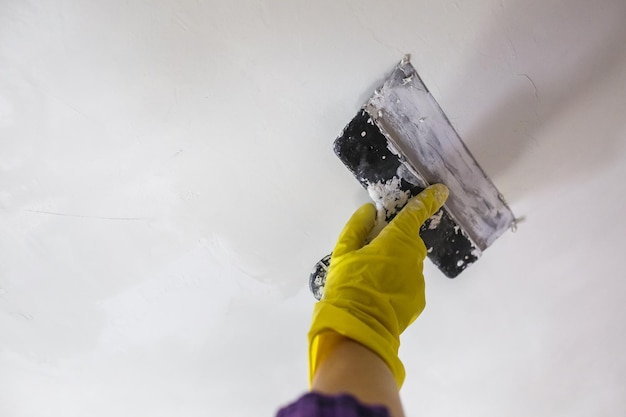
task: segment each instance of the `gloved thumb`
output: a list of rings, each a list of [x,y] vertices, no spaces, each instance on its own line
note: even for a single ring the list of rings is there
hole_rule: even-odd
[[[335,257],[357,250],[364,246],[366,238],[374,225],[376,217],[376,209],[373,204],[369,203],[358,208],[346,224],[338,239],[332,255]]]

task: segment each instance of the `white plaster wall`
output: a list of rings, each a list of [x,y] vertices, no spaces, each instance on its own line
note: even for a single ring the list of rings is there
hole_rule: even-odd
[[[626,284],[623,265],[626,195],[626,2],[622,1],[290,1],[45,1],[5,0],[0,3],[0,415],[8,417],[81,416],[267,416],[306,389],[306,335],[313,299],[306,287],[311,265],[330,250],[347,216],[368,197],[330,150],[332,141],[387,72],[407,52],[474,155],[524,221],[516,234],[507,233],[457,280],[447,280],[429,263],[426,267],[429,306],[404,337],[401,354],[409,371],[403,394],[408,414],[415,416],[617,416],[626,414]]]

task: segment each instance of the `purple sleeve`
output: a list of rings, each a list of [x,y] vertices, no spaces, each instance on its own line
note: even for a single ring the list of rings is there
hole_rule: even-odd
[[[381,405],[377,406],[364,405],[358,401],[355,397],[345,394],[334,396],[318,394],[319,393],[309,393],[304,395],[294,402],[279,410],[276,417],[390,417],[386,407]]]

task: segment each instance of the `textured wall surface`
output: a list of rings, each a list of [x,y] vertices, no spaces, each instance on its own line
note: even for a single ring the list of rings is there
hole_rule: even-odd
[[[236,1],[51,1],[5,0],[0,2],[0,413],[3,417],[92,416],[268,416],[306,389],[306,333],[314,300],[306,287],[311,266],[330,250],[346,218],[368,197],[331,151],[332,141],[404,53],[412,53],[412,61],[474,155],[522,221],[516,234],[507,233],[458,279],[448,281],[430,263],[425,266],[429,307],[404,336],[401,354],[409,374],[402,393],[409,416],[617,416],[626,414],[626,284],[623,263],[626,191],[626,1],[568,1]]]

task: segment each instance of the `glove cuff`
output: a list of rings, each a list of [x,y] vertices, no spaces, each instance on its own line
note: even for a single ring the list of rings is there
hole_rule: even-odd
[[[357,342],[374,352],[387,364],[395,378],[399,389],[405,380],[405,369],[398,356],[398,352],[400,343],[399,338],[393,335],[372,317],[373,323],[365,323],[355,317],[347,311],[322,301],[315,304],[311,328],[308,335],[309,347],[309,384],[311,385],[316,370],[319,364],[319,360],[328,354],[320,349],[319,340],[320,333],[327,331],[333,331]]]

